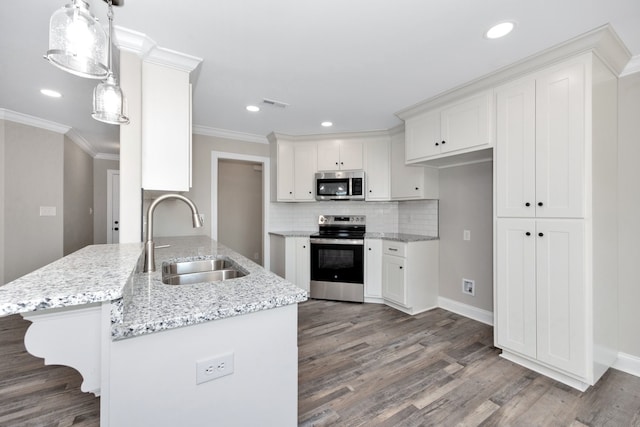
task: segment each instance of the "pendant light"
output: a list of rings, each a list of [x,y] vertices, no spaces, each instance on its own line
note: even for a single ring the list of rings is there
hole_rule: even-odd
[[[107,40],[104,30],[95,17],[90,12],[88,3],[82,0],[72,0],[71,3],[58,10],[51,16],[49,32],[49,49],[44,56],[52,64],[72,74],[87,78],[104,79],[108,73],[106,62]]]
[[[108,44],[108,73],[106,79],[94,89],[93,100],[93,112],[92,117],[97,120],[111,124],[129,124],[129,118],[124,115],[124,97],[112,69],[112,47],[113,19],[112,0],[108,0],[108,19],[109,23]]]

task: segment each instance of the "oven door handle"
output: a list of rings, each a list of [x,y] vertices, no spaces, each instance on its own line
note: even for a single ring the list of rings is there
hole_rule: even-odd
[[[315,238],[311,238],[310,241],[311,244],[325,244],[348,245],[364,245],[364,239],[337,239]]]

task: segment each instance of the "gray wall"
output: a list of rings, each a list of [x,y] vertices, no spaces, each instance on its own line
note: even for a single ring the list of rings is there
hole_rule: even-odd
[[[640,162],[640,73],[636,73],[619,80],[619,184],[619,314],[619,333],[620,351],[640,358],[640,340],[637,326],[640,322],[640,275],[638,271],[638,265],[640,258],[640,171],[638,166]]]
[[[93,187],[93,158],[67,137],[64,139],[64,179],[63,252],[64,256],[93,243],[93,230],[94,226],[93,209],[94,200]]]
[[[211,235],[211,202],[212,198],[211,179],[211,152],[216,151],[257,156],[269,157],[270,153],[268,144],[245,142],[210,136],[197,135],[193,134],[192,189],[184,194],[195,202],[201,212],[205,217],[205,227],[195,229],[191,227],[190,210],[184,203],[177,201],[167,201],[158,206],[155,212],[154,225],[154,235],[159,236],[196,235]]]
[[[493,204],[492,161],[474,164],[440,169],[440,192],[439,213],[440,235],[440,296],[488,311],[493,311]],[[462,293],[462,278],[475,280],[475,296],[470,296]],[[469,230],[472,238],[468,241],[463,241],[463,230]]]
[[[223,244],[262,265],[263,253],[262,207],[263,203],[263,176],[261,164],[227,159],[220,159],[218,163],[218,195],[219,199],[218,208],[218,230],[217,239]]]
[[[119,170],[119,161],[114,160],[94,159],[93,162],[93,206],[94,210],[93,233],[93,244],[106,244],[107,242],[107,178],[107,170]]]
[[[4,285],[5,271],[5,175],[4,171],[5,167],[5,121],[0,119],[0,285]]]
[[[5,283],[10,281],[60,258],[63,254],[63,182],[64,136],[57,133],[12,122],[5,120],[5,155],[4,168],[5,190],[4,205],[5,225],[4,258],[5,266],[4,279]],[[40,206],[56,207],[56,216],[39,216]]]

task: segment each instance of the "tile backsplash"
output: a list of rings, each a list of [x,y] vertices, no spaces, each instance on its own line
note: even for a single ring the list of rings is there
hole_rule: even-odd
[[[338,202],[278,203],[274,202],[270,203],[270,231],[318,231],[318,216],[327,214],[336,215],[366,215],[367,225],[367,230],[373,232],[405,233],[434,236],[438,236],[438,200],[425,200],[425,201],[379,202],[364,202],[348,201]]]

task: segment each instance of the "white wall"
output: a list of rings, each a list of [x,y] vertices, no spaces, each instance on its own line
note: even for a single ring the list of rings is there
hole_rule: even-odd
[[[107,170],[111,169],[114,170],[119,170],[119,162],[115,160],[93,159],[93,192],[94,196],[93,200],[94,216],[93,230],[94,244],[107,244],[107,231],[108,227],[107,220]]]
[[[10,281],[60,258],[63,254],[63,182],[64,136],[54,132],[7,121],[5,121],[5,160],[4,165],[5,193],[4,197],[5,209],[5,246],[5,283]],[[56,207],[56,216],[39,216],[40,206]]]
[[[67,255],[93,243],[93,207],[94,201],[93,186],[93,159],[76,144],[65,136],[64,141],[64,157],[63,174],[64,178],[63,239],[63,254]]]
[[[476,164],[440,169],[440,178],[440,296],[488,311],[493,312],[493,214],[492,161]],[[463,295],[461,284],[463,278],[475,281],[475,296]],[[463,230],[469,230],[471,238],[468,242],[463,240]]]
[[[640,358],[640,334],[637,329],[640,322],[640,273],[638,266],[640,259],[640,102],[640,73],[635,73],[619,80],[619,184],[619,335],[620,351]]]

